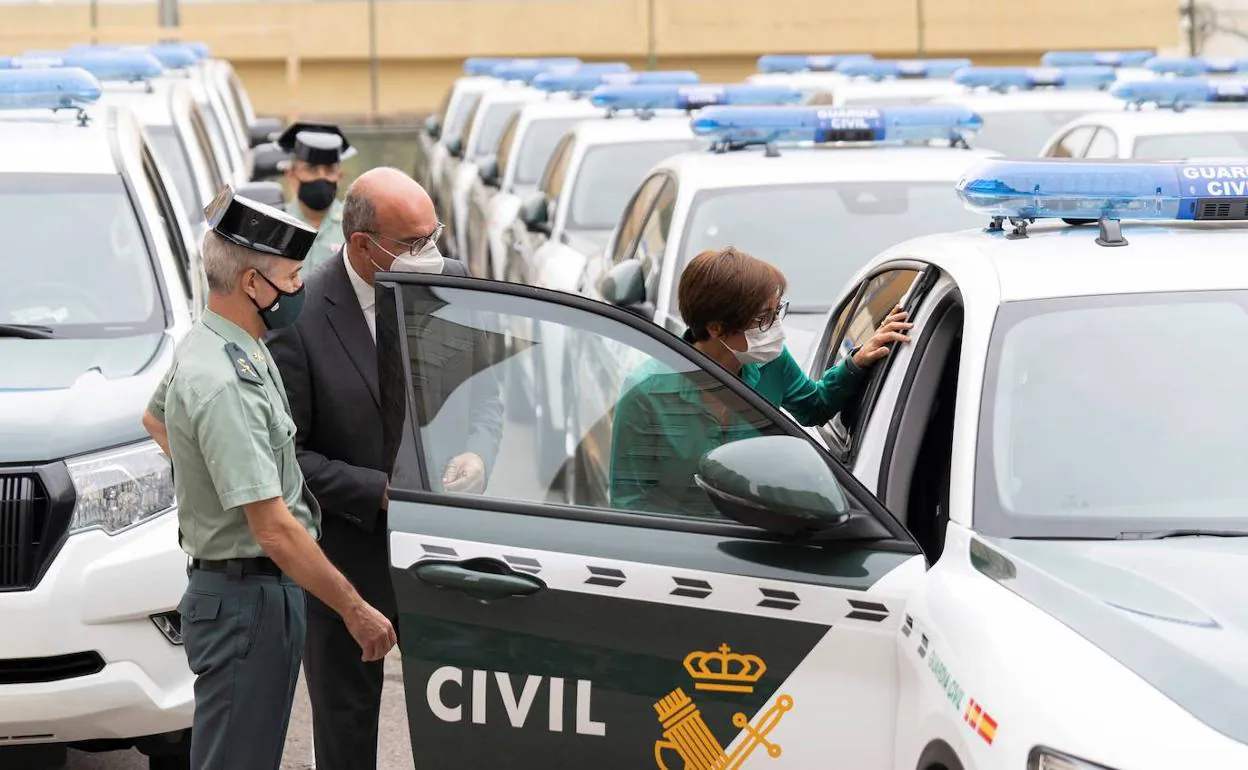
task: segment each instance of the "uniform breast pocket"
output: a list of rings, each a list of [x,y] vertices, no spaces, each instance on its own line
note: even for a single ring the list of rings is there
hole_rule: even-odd
[[[270,425],[270,441],[275,462],[279,470],[284,495],[288,497],[293,489],[299,488],[299,473],[294,444],[296,429],[295,423],[285,412],[279,410],[274,413],[274,418]]]

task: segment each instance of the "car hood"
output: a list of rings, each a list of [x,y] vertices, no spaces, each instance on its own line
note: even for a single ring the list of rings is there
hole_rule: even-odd
[[[161,333],[110,339],[54,339],[42,340],[0,339],[0,406],[0,463],[44,462],[145,438],[140,419],[148,401],[171,363],[174,346],[172,339]]]
[[[1186,537],[1137,542],[1113,541],[991,541],[1001,552],[971,557],[979,569],[1050,614],[1106,652],[1211,727],[1240,742],[1248,743],[1248,722],[1241,717],[1248,696],[1248,585],[1242,577],[1248,573],[1248,538]]]

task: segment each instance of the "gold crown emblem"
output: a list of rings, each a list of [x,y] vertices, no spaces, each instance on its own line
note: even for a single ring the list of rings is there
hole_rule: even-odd
[[[766,671],[767,667],[764,661],[757,655],[733,653],[726,643],[719,647],[718,652],[696,651],[689,653],[684,660],[684,665],[689,674],[696,682],[695,689],[731,692],[752,692],[755,685]]]

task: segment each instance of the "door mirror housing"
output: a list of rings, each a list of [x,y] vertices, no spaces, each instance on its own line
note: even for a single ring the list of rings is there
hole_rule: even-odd
[[[479,167],[479,177],[483,183],[487,186],[496,188],[499,187],[499,170],[497,156],[489,156],[480,160]]]
[[[549,235],[551,231],[549,220],[549,206],[545,193],[537,192],[530,196],[522,203],[519,213],[519,218],[530,232],[539,232]]]
[[[458,137],[454,137],[447,140],[446,145],[447,150],[450,155],[456,158],[463,158],[463,141]]]
[[[287,153],[280,148],[276,143],[265,143],[254,148],[252,181],[258,182],[273,179],[281,176],[284,170],[284,164],[288,159]]]
[[[281,208],[285,205],[284,190],[281,184],[273,181],[254,181],[238,186],[237,194],[274,207]]]
[[[732,442],[715,448],[701,459],[695,481],[722,514],[741,523],[787,537],[841,538],[836,533],[843,530],[848,537],[862,537],[858,527],[848,527],[854,517],[844,491],[820,452],[806,440],[790,436],[763,436]],[[858,516],[883,529],[873,518]]]
[[[613,266],[603,274],[598,283],[598,290],[603,301],[634,312],[653,321],[654,306],[646,301],[646,296],[642,266],[637,259],[627,259]]]
[[[435,141],[440,137],[441,129],[441,125],[440,116],[433,114],[427,117],[424,122],[424,129],[427,135]]]
[[[277,118],[257,118],[249,128],[249,136],[250,146],[254,148],[269,142],[275,141],[283,128],[283,123]]]

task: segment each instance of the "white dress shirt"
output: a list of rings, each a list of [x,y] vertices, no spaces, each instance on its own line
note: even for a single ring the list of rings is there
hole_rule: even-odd
[[[355,292],[358,301],[362,310],[367,324],[376,343],[375,297],[374,289],[358,274],[347,256],[347,250],[344,246],[343,257],[349,279]]]

